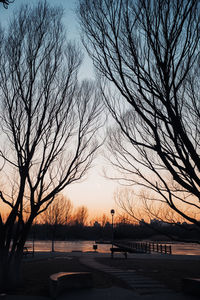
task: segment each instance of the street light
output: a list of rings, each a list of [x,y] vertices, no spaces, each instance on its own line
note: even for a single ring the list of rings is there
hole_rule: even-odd
[[[114,237],[114,225],[113,227],[114,223],[113,225],[114,212],[115,213],[114,209],[111,209],[110,214],[111,212],[112,220],[112,247],[113,249]]]

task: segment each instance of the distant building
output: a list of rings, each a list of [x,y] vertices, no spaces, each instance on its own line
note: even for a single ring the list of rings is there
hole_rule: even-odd
[[[169,224],[161,220],[159,220],[155,218],[151,220],[150,223],[152,225],[156,225],[164,227],[164,226],[168,226]]]

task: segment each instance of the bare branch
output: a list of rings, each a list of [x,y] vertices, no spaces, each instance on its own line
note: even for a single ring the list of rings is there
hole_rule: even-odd
[[[115,176],[124,184],[144,187],[154,192],[154,199],[158,198],[183,217],[200,227],[200,221],[186,213],[185,206],[191,207],[194,211],[199,211],[200,192],[199,121],[199,68],[200,38],[199,31],[200,11],[199,0],[163,1],[144,0],[140,1],[124,0],[111,1],[107,0],[79,0],[78,13],[82,30],[83,43],[92,59],[101,83],[101,90],[104,102],[116,123],[116,127],[108,130],[108,138],[109,160],[119,173]],[[108,177],[115,177],[112,172]]]
[[[82,54],[75,44],[67,41],[62,22],[63,9],[57,7],[51,8],[46,1],[40,1],[35,7],[26,5],[22,7],[13,17],[5,33],[1,37],[0,76],[1,109],[0,116],[1,136],[3,143],[0,150],[0,157],[5,163],[3,171],[9,171],[9,186],[4,184],[0,196],[1,200],[11,208],[5,223],[0,228],[0,235],[2,239],[0,245],[0,270],[3,263],[2,258],[7,255],[10,261],[17,259],[22,259],[24,245],[34,219],[46,209],[51,209],[58,193],[71,183],[83,178],[91,166],[92,162],[101,143],[97,135],[98,130],[102,125],[101,111],[102,107],[95,83],[86,81],[78,82],[78,73],[82,60]]]

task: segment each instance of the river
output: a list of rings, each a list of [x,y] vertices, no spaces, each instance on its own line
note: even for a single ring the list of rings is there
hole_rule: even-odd
[[[83,252],[93,251],[93,245],[96,243],[93,241],[55,241],[54,243],[54,247],[55,251],[62,252],[82,251]],[[168,241],[167,244],[172,246],[172,254],[177,255],[200,255],[200,245],[195,243],[171,243],[171,245]],[[34,250],[37,252],[47,252],[51,251],[51,247],[52,243],[51,241],[41,241],[35,240],[37,241],[34,241]],[[98,247],[97,251],[102,253],[106,253],[110,252],[110,249],[111,245],[109,244],[98,244],[97,247]],[[26,245],[27,247],[32,248],[33,246],[33,242],[31,241],[27,241]],[[161,243],[165,244],[165,241]]]

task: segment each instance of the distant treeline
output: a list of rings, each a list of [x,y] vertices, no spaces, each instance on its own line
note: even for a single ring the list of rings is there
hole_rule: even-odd
[[[99,224],[95,224],[92,226],[85,226],[79,223],[71,225],[63,225],[37,224],[33,225],[28,239],[47,240],[71,240],[75,239],[92,240],[111,240],[112,236],[112,226],[109,222],[104,226]],[[129,239],[133,240],[144,239],[149,239],[153,238],[158,237],[158,239],[169,240],[171,236],[172,239],[187,240],[193,240],[195,241],[199,239],[199,232],[196,230],[194,225],[186,224],[168,225],[162,226],[159,224],[155,224],[152,226],[147,226],[143,224],[138,225],[134,224],[116,224],[114,227],[114,239]]]

